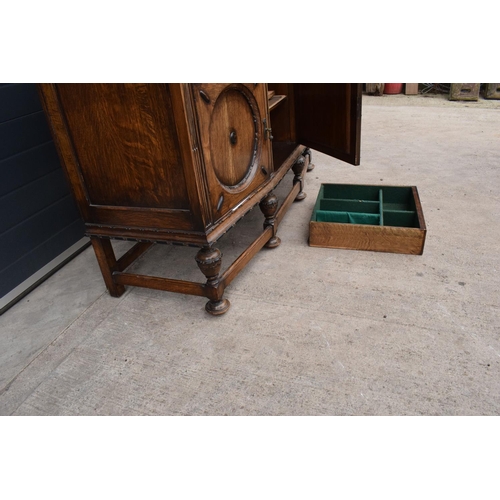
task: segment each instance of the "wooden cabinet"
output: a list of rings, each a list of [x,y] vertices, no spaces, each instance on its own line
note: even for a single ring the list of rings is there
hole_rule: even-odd
[[[90,237],[108,290],[112,296],[122,295],[125,285],[140,286],[208,297],[206,310],[212,314],[223,314],[229,307],[229,302],[223,298],[224,289],[263,246],[272,248],[281,244],[276,229],[292,202],[304,198],[303,183],[305,172],[312,168],[310,147],[354,164],[359,162],[361,103],[361,84],[210,84],[39,84],[39,90],[59,153]],[[126,268],[155,242],[173,242],[200,247],[195,259],[207,281],[200,283],[127,273]],[[263,212],[264,230],[246,250],[221,274],[221,254],[216,245],[217,240],[257,203]],[[290,169],[295,173],[288,197],[280,203],[272,191]],[[110,238],[130,239],[139,242],[118,261],[109,242]]]

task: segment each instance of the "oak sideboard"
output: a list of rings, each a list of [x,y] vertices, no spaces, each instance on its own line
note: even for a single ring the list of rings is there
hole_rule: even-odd
[[[121,296],[127,286],[138,286],[207,297],[206,311],[214,315],[225,314],[230,304],[223,296],[226,287],[262,247],[275,248],[281,243],[277,232],[281,220],[292,203],[304,198],[304,175],[311,167],[311,148],[353,164],[359,164],[361,109],[361,84],[217,84],[114,84],[39,84],[39,90],[63,166],[93,246],[106,286],[112,296]],[[200,283],[127,272],[127,268],[152,245],[158,242],[176,243],[200,248],[194,253],[195,260],[206,279]],[[263,230],[241,255],[222,273],[218,239],[257,204],[263,213]],[[118,260],[115,256],[110,239],[136,240],[135,245]],[[280,201],[273,191],[291,168],[294,174],[288,195]]]

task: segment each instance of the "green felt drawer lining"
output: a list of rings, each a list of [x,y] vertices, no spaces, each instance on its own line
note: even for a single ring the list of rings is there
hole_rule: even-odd
[[[379,187],[374,186],[354,185],[324,184],[322,198],[342,199],[349,200],[379,201]]]
[[[320,194],[321,199],[329,199],[341,201],[355,200],[361,202],[380,202],[380,190],[383,194],[384,210],[394,210],[415,211],[416,209],[411,187],[377,186],[353,185],[327,184],[322,186]]]
[[[312,221],[402,227],[419,227],[415,204],[411,187],[374,186],[356,185],[324,184],[321,188],[313,213]]]
[[[328,199],[320,200],[319,210],[330,211],[354,212],[367,213],[379,213],[379,201],[364,201],[350,200]]]
[[[385,226],[406,227],[412,227],[419,228],[419,223],[417,213],[413,211],[389,211],[385,210],[384,213]]]
[[[356,212],[326,211],[318,210],[316,213],[316,222],[327,222],[346,223],[357,224],[380,225],[380,215],[371,213],[369,214]]]

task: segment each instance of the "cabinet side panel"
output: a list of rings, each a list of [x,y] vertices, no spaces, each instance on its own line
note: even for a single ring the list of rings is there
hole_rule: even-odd
[[[58,84],[56,87],[77,157],[78,163],[91,204],[96,205],[175,209],[189,209],[186,184],[172,109],[172,100],[167,84]]]

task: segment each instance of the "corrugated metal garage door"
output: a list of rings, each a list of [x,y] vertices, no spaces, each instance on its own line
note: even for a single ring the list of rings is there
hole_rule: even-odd
[[[88,239],[84,237],[84,226],[70,192],[57,155],[36,89],[35,84],[0,84],[0,314],[80,251],[88,244]]]

